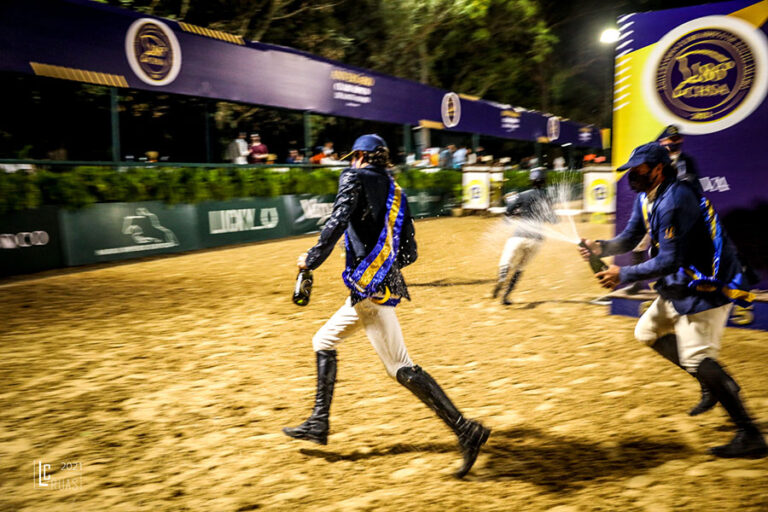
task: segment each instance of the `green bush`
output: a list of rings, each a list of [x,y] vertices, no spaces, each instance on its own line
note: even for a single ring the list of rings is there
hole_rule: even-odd
[[[158,200],[171,204],[184,203],[196,203],[207,200],[223,200],[240,197],[273,197],[283,194],[331,195],[336,193],[340,169],[326,168],[309,169],[292,168],[287,171],[277,171],[270,168],[127,167],[121,170],[103,166],[79,166],[57,172],[41,169],[32,172],[0,173],[0,213],[36,208],[41,205],[54,205],[72,209],[82,208],[97,202],[130,202]],[[408,169],[398,174],[396,179],[401,186],[409,190],[431,189],[459,197],[461,188],[461,172],[453,170],[426,172],[415,169]]]
[[[40,189],[37,185],[33,176],[23,171],[12,173],[0,174],[0,214],[12,211],[27,209],[33,209],[42,204],[42,199]]]

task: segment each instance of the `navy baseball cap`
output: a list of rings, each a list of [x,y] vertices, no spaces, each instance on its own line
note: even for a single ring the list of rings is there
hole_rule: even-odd
[[[654,166],[660,163],[667,164],[671,164],[668,150],[657,142],[652,142],[636,147],[630,155],[628,162],[616,169],[620,171],[624,170],[644,164],[649,164],[649,166]]]
[[[352,151],[374,151],[377,147],[382,146],[387,149],[387,144],[379,135],[375,134],[367,134],[361,136],[356,139],[352,148]]]

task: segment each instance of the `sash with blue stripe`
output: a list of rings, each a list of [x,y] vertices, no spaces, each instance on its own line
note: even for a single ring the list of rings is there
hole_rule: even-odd
[[[401,188],[391,179],[386,205],[385,225],[378,237],[376,245],[372,251],[354,268],[347,267],[342,275],[345,284],[350,290],[368,298],[378,304],[393,306],[399,303],[400,297],[392,298],[388,287],[385,287],[383,297],[378,289],[394,263],[399,248],[401,228],[404,222],[403,193]],[[347,251],[351,250],[347,236],[346,243]]]
[[[689,276],[692,280],[687,286],[701,292],[714,292],[719,290],[731,301],[743,307],[749,306],[755,299],[755,294],[741,289],[744,285],[744,275],[739,273],[728,283],[723,283],[717,276],[719,272],[722,250],[724,245],[723,232],[718,216],[709,200],[705,197],[701,197],[699,206],[713,243],[714,250],[712,266],[712,274],[708,276],[704,274],[692,265],[687,268],[681,266],[680,270]],[[641,197],[643,218],[647,229],[650,234],[650,225],[648,211],[647,196],[643,193]]]

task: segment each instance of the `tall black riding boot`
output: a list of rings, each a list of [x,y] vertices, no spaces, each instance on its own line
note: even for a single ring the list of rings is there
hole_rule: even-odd
[[[283,428],[283,432],[290,437],[311,441],[326,446],[329,427],[329,412],[334,390],[337,370],[337,354],[335,350],[321,350],[316,352],[317,366],[317,388],[314,408],[309,418],[299,426]]]
[[[478,422],[464,418],[463,416],[432,377],[418,366],[400,368],[396,375],[398,381],[418,397],[444,421],[453,431],[457,435],[463,457],[463,464],[455,474],[456,478],[462,478],[468,473],[477,458],[480,448],[488,439],[490,430]]]
[[[701,397],[700,402],[689,411],[689,416],[695,416],[711,410],[719,402],[715,396],[710,390],[708,386],[701,379],[698,375],[695,375],[701,386]]]
[[[511,292],[514,288],[516,284],[522,273],[523,272],[519,270],[514,273],[509,282],[505,293],[502,300],[503,304],[508,305],[512,304],[508,297]]]
[[[672,363],[685,370],[685,368],[680,364],[677,343],[677,339],[675,334],[668,334],[658,338],[656,342],[652,345],[653,349]],[[706,384],[698,375],[694,375],[700,384],[701,388],[701,401],[689,411],[689,415],[694,416],[710,410],[717,404],[717,399],[714,394],[710,391]]]
[[[739,387],[730,375],[728,375],[718,362],[710,358],[706,358],[700,363],[697,373],[699,377],[709,388],[726,410],[737,427],[737,433],[730,443],[709,449],[710,453],[718,457],[729,458],[761,458],[768,455],[768,447],[761,433],[750,417],[743,405],[738,393]]]
[[[497,282],[494,288],[492,295],[493,299],[497,297],[506,280],[509,268],[508,265],[503,265],[499,267]]]

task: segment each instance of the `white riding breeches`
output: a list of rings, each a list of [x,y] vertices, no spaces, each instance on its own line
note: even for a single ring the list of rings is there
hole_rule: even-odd
[[[680,363],[688,372],[694,372],[703,359],[708,358],[717,359],[721,346],[720,341],[732,307],[731,303],[718,307],[693,314],[681,315],[675,309],[671,301],[658,297],[641,317],[638,322],[635,329],[635,337],[640,341],[651,347],[660,336],[672,333],[676,334],[678,352]]]
[[[362,327],[386,369],[388,375],[394,379],[399,368],[413,366],[405,345],[400,325],[396,315],[394,307],[375,304],[369,299],[364,300],[352,306],[349,296],[345,302],[333,316],[317,331],[312,340],[314,350],[335,350],[339,343],[356,332]]]
[[[522,271],[525,266],[539,250],[542,241],[537,239],[513,236],[508,239],[505,245],[499,263],[499,267],[508,266],[512,270],[518,270]]]

